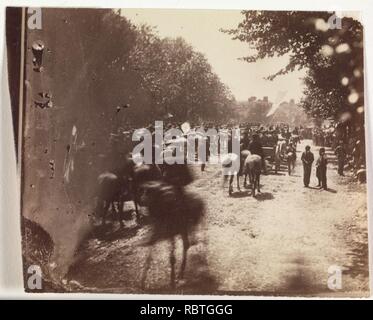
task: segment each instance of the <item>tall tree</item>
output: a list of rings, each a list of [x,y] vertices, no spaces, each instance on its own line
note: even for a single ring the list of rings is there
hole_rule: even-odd
[[[217,75],[213,72],[211,67],[204,55],[198,52],[182,38],[160,38],[151,27],[145,25],[138,27],[136,44],[129,56],[129,66],[139,74],[142,80],[142,86],[149,91],[155,107],[153,117],[155,116],[159,119],[170,113],[179,121],[189,120],[196,121],[225,117],[229,112],[229,108],[233,102],[233,98],[227,87],[222,83]]]
[[[326,12],[275,11],[242,11],[244,18],[237,28],[223,31],[232,35],[234,39],[249,43],[254,53],[242,58],[247,62],[252,63],[260,59],[289,55],[289,61],[287,65],[273,74],[268,75],[268,79],[272,80],[279,76],[299,69],[306,68],[307,74],[304,80],[306,86],[301,104],[305,111],[312,116],[325,119],[332,118],[337,120],[346,119],[346,111],[360,130],[363,124],[364,100],[363,65],[363,27],[359,22],[351,18],[342,18],[341,25],[330,23],[337,21],[332,18],[333,14]]]

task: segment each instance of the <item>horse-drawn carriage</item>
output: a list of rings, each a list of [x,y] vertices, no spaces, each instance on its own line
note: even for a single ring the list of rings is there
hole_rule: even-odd
[[[280,170],[281,166],[282,165],[286,163],[286,158],[285,156],[278,147],[279,146],[275,145],[273,146],[267,146],[263,147],[263,150],[264,158],[266,162],[266,169],[267,173],[270,172],[274,172],[276,175],[279,170]]]
[[[272,171],[276,174],[280,170],[282,165],[286,166],[288,170],[289,176],[294,168],[296,156],[296,152],[292,146],[285,140],[280,139],[276,144],[268,146],[263,146],[264,159],[266,160],[267,168],[267,172]]]
[[[267,172],[274,170],[276,173],[276,168],[275,164],[276,158],[276,147],[278,139],[273,135],[266,135],[268,136],[263,136],[262,139],[263,147],[262,147],[264,158],[265,159],[267,168],[266,169]]]
[[[273,164],[275,161],[275,151],[276,147],[275,145],[273,146],[264,146],[263,148],[263,152],[265,160],[270,164]]]

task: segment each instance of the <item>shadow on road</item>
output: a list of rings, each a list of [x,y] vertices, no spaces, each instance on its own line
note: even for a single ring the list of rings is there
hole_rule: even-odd
[[[337,190],[330,188],[329,188],[325,191],[329,191],[328,192],[336,194],[337,192]]]
[[[210,294],[216,293],[219,286],[216,278],[211,274],[208,266],[208,262],[206,256],[206,252],[201,251],[190,254],[188,263],[189,267],[186,274],[185,283],[178,288],[179,293]]]
[[[257,193],[255,197],[256,200],[261,201],[270,200],[274,199],[274,197],[272,193],[268,192],[264,192],[260,193]]]
[[[196,245],[191,247],[188,253],[188,256],[184,278],[177,281],[175,290],[171,288],[168,282],[163,282],[162,286],[155,282],[150,288],[145,289],[143,293],[164,294],[216,294],[219,287],[219,284],[216,277],[210,272],[207,256],[206,248],[207,244],[206,240],[202,241],[198,241]]]
[[[96,238],[99,240],[108,241],[113,241],[121,239],[126,239],[131,238],[136,235],[136,234],[140,227],[139,225],[135,225],[137,226],[130,227],[126,227],[118,228],[117,230],[110,232],[98,234]]]
[[[297,257],[290,261],[292,265],[291,269],[289,271],[289,275],[286,277],[283,288],[279,288],[280,292],[286,293],[286,295],[316,295],[322,293],[331,293],[327,286],[319,283],[315,283],[315,282],[310,271],[311,266],[308,265],[306,260],[302,257]]]
[[[252,194],[248,191],[238,191],[231,194],[232,199],[233,198],[241,198],[248,197]]]
[[[260,193],[256,193],[256,195],[252,198],[254,198],[259,201],[271,200],[275,198],[274,197],[272,193],[268,192],[262,192]],[[231,194],[230,197],[235,198],[241,198],[248,197],[252,197],[252,192],[250,191],[238,191]]]
[[[280,172],[274,173],[276,172],[272,172],[267,174],[268,175],[280,176],[284,176],[287,174],[285,173]]]
[[[309,186],[307,187],[308,189],[319,190],[320,188],[321,187],[316,187]]]

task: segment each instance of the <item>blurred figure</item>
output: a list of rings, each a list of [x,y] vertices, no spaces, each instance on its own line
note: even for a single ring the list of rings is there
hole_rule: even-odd
[[[340,176],[344,176],[344,167],[346,156],[346,151],[343,144],[343,141],[339,141],[339,143],[335,150],[335,155],[337,156],[338,162],[338,173]]]
[[[361,161],[361,153],[362,155],[361,145],[362,145],[360,140],[357,140],[353,149],[352,152],[353,161],[355,169],[360,169]]]
[[[325,148],[321,147],[319,151],[319,157],[316,162],[316,175],[318,179],[318,187],[320,187],[325,190],[327,190],[327,159],[325,153]]]
[[[295,147],[292,143],[288,143],[290,144],[286,147],[286,156],[288,169],[288,173],[290,176],[295,167],[296,159],[296,145]]]
[[[176,155],[176,150],[165,150],[163,155],[165,161],[161,166],[160,164],[160,169],[162,173],[162,180],[170,185],[174,186],[181,193],[183,193],[185,187],[194,181],[194,177],[192,173],[188,164],[184,163],[179,163],[173,162],[175,163],[169,164],[173,161],[168,161],[167,158],[172,156],[173,160]],[[172,155],[168,152],[165,151],[171,151]]]
[[[309,150],[311,149],[309,145],[308,144],[305,148],[305,151],[302,153],[301,160],[303,164],[303,178],[304,186],[307,187],[309,186],[311,173],[312,169],[312,165],[314,161],[314,156],[312,152]]]

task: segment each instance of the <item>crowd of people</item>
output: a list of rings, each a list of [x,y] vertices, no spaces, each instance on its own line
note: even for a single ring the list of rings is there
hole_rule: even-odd
[[[287,161],[289,166],[288,170],[290,175],[294,168],[297,151],[297,145],[301,140],[306,139],[312,140],[314,146],[320,147],[318,156],[316,162],[310,146],[307,146],[302,154],[301,159],[304,170],[304,186],[308,187],[310,183],[310,177],[314,161],[316,165],[316,174],[318,181],[318,187],[327,189],[327,173],[328,161],[325,148],[330,148],[335,154],[338,166],[337,171],[340,176],[344,176],[346,170],[352,170],[359,180],[364,180],[360,176],[365,174],[365,153],[363,140],[347,134],[345,129],[338,124],[321,127],[292,127],[287,124],[265,125],[257,123],[227,123],[223,124],[214,122],[207,122],[202,124],[190,125],[194,132],[198,129],[202,129],[206,131],[210,129],[223,130],[240,129],[240,150],[248,150],[252,154],[256,154],[262,157],[263,163],[262,167],[265,174],[267,171],[267,166],[264,160],[275,161],[276,154],[276,147],[283,142],[284,146],[282,153],[284,159],[291,157],[291,161]],[[171,121],[165,124],[165,130],[176,128],[180,130],[184,124]],[[201,170],[205,171],[206,163],[209,159],[209,142],[207,137],[206,146],[207,156],[201,166]],[[152,124],[147,127],[150,132],[154,132],[154,125]],[[130,137],[134,129],[126,131]],[[232,152],[231,143],[228,146],[228,152]]]
[[[337,124],[327,126],[314,128],[312,132],[312,140],[314,145],[324,147],[328,147],[332,149],[337,157],[338,167],[338,174],[343,176],[345,170],[351,170],[360,178],[359,176],[361,172],[365,172],[365,146],[364,133],[356,134],[352,134],[352,130],[351,128],[340,123],[335,123]]]

